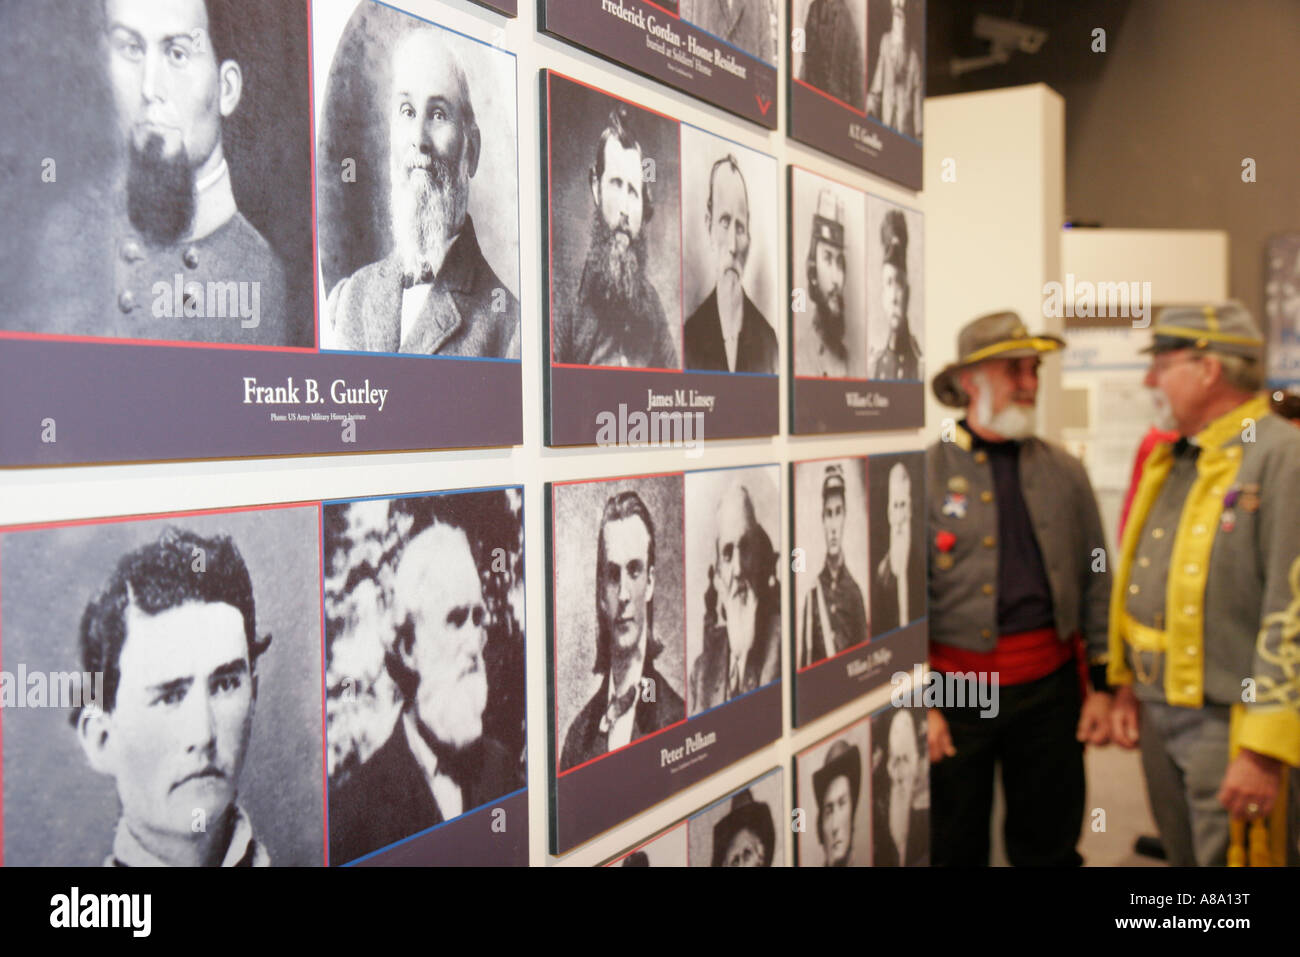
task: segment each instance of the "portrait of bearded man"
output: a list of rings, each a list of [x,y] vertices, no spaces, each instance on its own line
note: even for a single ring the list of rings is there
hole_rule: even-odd
[[[394,18],[389,31],[396,33],[389,62],[390,83],[370,107],[383,109],[382,134],[386,134],[388,175],[388,254],[337,282],[329,293],[322,322],[322,345],[345,350],[464,357],[518,359],[520,352],[518,299],[485,258],[483,241],[502,237],[501,223],[491,222],[481,237],[470,209],[475,189],[484,200],[474,208],[496,212],[508,205],[503,183],[486,171],[485,153],[513,149],[514,130],[502,122],[480,122],[475,103],[496,104],[509,98],[514,76],[482,62],[473,73],[466,67],[472,41],[389,10],[376,9],[372,18]],[[387,53],[373,49],[366,56],[389,58]]]
[[[554,303],[552,361],[561,364],[655,368],[681,368],[679,302],[673,302],[677,315],[671,323],[659,292],[648,274],[651,254],[647,228],[656,213],[654,193],[661,168],[643,147],[632,108],[621,103],[610,109],[607,122],[596,142],[593,162],[586,175],[593,206],[590,222],[589,240],[574,303]]]

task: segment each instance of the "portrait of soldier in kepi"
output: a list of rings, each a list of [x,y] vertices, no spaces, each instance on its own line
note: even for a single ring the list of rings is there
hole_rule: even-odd
[[[845,287],[849,274],[846,261],[845,200],[832,189],[824,188],[818,192],[805,268],[809,306],[803,313],[796,312],[796,354],[795,375],[802,376],[842,378],[853,373],[846,339]]]

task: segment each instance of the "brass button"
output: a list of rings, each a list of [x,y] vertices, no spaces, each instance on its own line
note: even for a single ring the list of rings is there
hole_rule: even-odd
[[[1199,565],[1195,563],[1188,563],[1184,569],[1186,574],[1191,575],[1196,575],[1199,571]]]
[[[1195,657],[1197,653],[1197,646],[1187,646],[1186,651],[1187,656],[1191,657]]]
[[[184,252],[182,258],[184,263],[188,268],[193,269],[198,266],[199,259],[196,247],[190,246]]]
[[[125,313],[129,313],[136,308],[136,304],[134,294],[129,290],[122,291],[118,298],[118,305],[121,312]]]
[[[129,263],[138,261],[144,259],[144,253],[139,243],[133,240],[129,240],[124,242],[121,248],[121,254],[123,259]]]
[[[1183,611],[1186,616],[1195,618],[1198,613],[1198,608],[1194,605],[1189,604],[1184,606]]]
[[[981,637],[985,639],[992,637],[992,633],[990,629],[986,628],[983,628],[980,633]]]
[[[1206,534],[1206,526],[1203,524],[1196,524],[1193,529],[1194,534],[1198,535],[1198,536]]]
[[[1164,537],[1165,531],[1163,528],[1158,527],[1152,530],[1152,537],[1156,539],[1161,539]]]
[[[986,583],[982,587],[982,591],[984,595],[989,596],[994,593],[994,585]]]
[[[1130,594],[1137,595],[1140,591],[1140,587],[1136,584],[1131,584],[1128,589]]]
[[[1139,567],[1145,568],[1149,567],[1151,563],[1149,558],[1145,556],[1140,556],[1138,560]]]
[[[979,464],[984,464],[987,460],[987,455],[983,450],[975,452],[974,461]]]
[[[1186,685],[1185,688],[1185,693],[1189,696],[1195,696],[1197,691],[1196,687],[1192,685]]]
[[[995,546],[996,542],[994,536],[988,535],[983,538],[982,542],[983,546],[987,548],[991,548]]]
[[[989,503],[993,501],[993,492],[986,490],[981,493],[980,497],[982,502]]]

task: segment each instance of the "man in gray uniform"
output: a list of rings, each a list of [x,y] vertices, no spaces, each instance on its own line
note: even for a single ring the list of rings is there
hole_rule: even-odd
[[[266,241],[237,209],[223,143],[223,121],[235,112],[243,92],[244,75],[232,49],[234,11],[228,0],[182,0],[168,5],[140,0],[105,0],[105,66],[127,162],[102,188],[89,188],[56,207],[42,228],[40,290],[29,309],[15,311],[19,329],[80,336],[221,342],[308,347],[314,344],[311,316],[287,317],[284,268]]]
[[[1123,539],[1111,603],[1109,680],[1118,687],[1112,721],[1114,738],[1126,748],[1140,744],[1151,804],[1169,860],[1174,865],[1223,865],[1227,858],[1231,819],[1268,819],[1275,838],[1286,832],[1283,766],[1300,767],[1300,538],[1295,533],[1295,506],[1300,494],[1300,432],[1270,411],[1267,396],[1261,395],[1263,339],[1250,314],[1237,302],[1222,305],[1165,309],[1156,324],[1145,386],[1154,389],[1168,428],[1181,434],[1176,442],[1157,445],[1145,463]]]
[[[1083,742],[1105,744],[1109,723],[1110,696],[1103,689],[1110,582],[1105,561],[1105,538],[1097,506],[1083,464],[1060,447],[1034,436],[1039,357],[1064,345],[1058,337],[1030,335],[1015,312],[982,315],[962,328],[958,338],[958,357],[933,380],[935,395],[947,406],[966,409],[966,419],[945,425],[945,439],[927,448],[930,542],[930,659],[933,669],[951,675],[982,674],[997,682],[998,711],[985,717],[975,708],[940,707],[929,711],[933,862],[980,867],[988,863],[994,765],[1000,762],[1006,802],[1005,845],[1012,865],[1062,866],[1082,862],[1076,850],[1084,812]],[[1082,701],[1075,652],[1079,634],[1088,648],[1094,691]]]
[[[470,182],[478,168],[482,145],[465,71],[437,30],[422,27],[409,32],[395,47],[389,118],[392,253],[381,261],[367,265],[334,287],[325,306],[331,329],[326,345],[349,350],[496,358],[519,358],[519,304],[485,260],[468,209]]]

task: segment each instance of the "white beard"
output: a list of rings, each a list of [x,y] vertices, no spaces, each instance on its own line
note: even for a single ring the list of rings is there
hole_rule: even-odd
[[[1160,389],[1152,389],[1149,393],[1151,397],[1154,409],[1154,418],[1153,425],[1159,430],[1168,432],[1173,431],[1178,431],[1178,426],[1167,398]]]
[[[392,171],[390,206],[394,244],[399,259],[407,271],[418,274],[426,261],[437,272],[452,240],[459,231],[466,215],[468,195],[465,183],[454,181],[445,185],[435,184],[432,178],[418,172],[413,175],[404,169]],[[452,172],[459,180],[459,169]]]
[[[1034,435],[1036,428],[1036,415],[1033,408],[1013,402],[1001,411],[985,422],[986,428],[1010,440],[1019,441]]]

